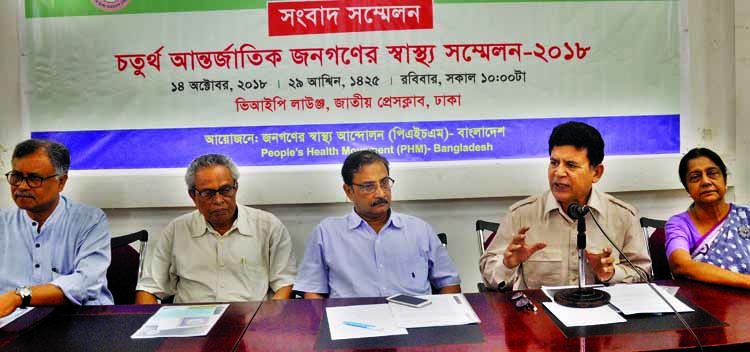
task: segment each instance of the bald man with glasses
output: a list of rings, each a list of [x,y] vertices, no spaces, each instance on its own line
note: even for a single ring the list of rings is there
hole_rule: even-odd
[[[67,182],[70,157],[68,149],[62,144],[50,140],[30,139],[16,145],[12,157],[12,171],[5,174],[16,207],[0,211],[0,317],[10,314],[18,307],[60,305],[68,304],[85,305],[113,304],[113,298],[107,287],[106,272],[110,259],[110,236],[106,216],[101,210],[78,203],[61,194]]]
[[[433,287],[441,293],[460,293],[460,279],[456,269],[444,246],[440,242],[435,231],[424,221],[413,216],[393,212],[390,207],[392,188],[395,182],[389,175],[389,163],[385,158],[373,151],[357,151],[348,156],[342,167],[343,189],[354,208],[347,216],[329,218],[320,223],[310,236],[298,276],[295,281],[294,290],[304,292],[305,298],[338,297],[384,297],[399,293],[415,295],[430,294]]]
[[[144,274],[137,287],[136,302],[143,304],[157,303],[157,298],[162,299],[173,296],[175,303],[254,301],[262,300],[269,296],[275,299],[289,299],[296,268],[290,235],[280,220],[270,213],[238,204],[236,198],[238,187],[239,172],[233,161],[227,155],[207,154],[193,160],[186,173],[185,178],[189,195],[198,209],[172,221],[157,239],[149,243],[149,257],[144,268]]]

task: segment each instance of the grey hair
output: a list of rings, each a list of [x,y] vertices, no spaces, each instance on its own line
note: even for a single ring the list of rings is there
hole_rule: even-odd
[[[188,188],[192,192],[195,188],[195,175],[200,169],[218,166],[225,166],[230,172],[234,182],[238,181],[240,175],[237,167],[230,157],[219,154],[206,154],[198,157],[192,161],[187,170],[185,176],[185,181]]]
[[[60,177],[68,174],[70,163],[70,154],[68,148],[64,145],[55,141],[43,139],[28,139],[15,146],[12,156],[12,159],[20,159],[35,153],[40,150],[44,150],[50,160],[51,164],[55,170],[56,174]]]

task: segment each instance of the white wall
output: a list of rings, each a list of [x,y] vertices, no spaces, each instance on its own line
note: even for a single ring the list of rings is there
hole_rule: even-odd
[[[736,153],[745,157],[738,157],[733,176],[738,180],[737,200],[746,203],[750,203],[750,85],[750,1],[739,1],[735,2],[734,24],[735,46],[734,50],[735,54],[736,86],[735,94],[736,110]]]
[[[714,148],[726,158],[732,171],[729,198],[746,203],[750,202],[750,127],[748,94],[750,87],[750,2],[725,0],[683,0],[680,21],[682,50],[681,117],[690,128],[681,131],[683,143],[683,152],[698,144]],[[465,291],[474,291],[479,278],[477,266],[478,250],[473,229],[475,219],[499,220],[510,205],[523,195],[540,191],[545,188],[545,160],[528,160],[513,163],[487,162],[483,164],[458,164],[455,169],[439,175],[428,175],[423,166],[393,165],[393,176],[399,180],[394,191],[395,210],[418,216],[431,223],[436,229],[449,234],[449,250],[463,278]],[[189,210],[190,201],[180,180],[181,170],[175,170],[169,176],[157,176],[144,172],[131,177],[132,186],[103,190],[108,175],[73,174],[66,192],[85,202],[106,208],[113,234],[119,235],[145,228],[154,235],[173,218]],[[271,172],[246,169],[240,181],[245,192],[240,195],[240,201],[273,212],[284,222],[293,236],[295,248],[300,260],[307,236],[322,218],[347,212],[349,208],[341,191],[336,166],[310,167],[314,183],[301,172],[285,179],[285,185],[268,187],[278,182]],[[606,171],[601,187],[639,208],[643,216],[665,218],[685,208],[689,202],[676,177],[677,156],[655,156],[635,159],[627,157],[605,158]],[[17,29],[18,2],[0,0],[0,146],[12,146],[29,134],[20,115],[19,55]],[[4,177],[0,189],[0,205],[9,205]],[[132,187],[147,188],[154,197],[143,200],[143,192],[132,192]],[[461,184],[463,198],[457,198],[453,188],[440,186]],[[2,153],[3,173],[8,169],[8,152]],[[284,204],[302,199],[305,204]]]
[[[4,174],[10,168],[9,161],[13,145],[23,140],[21,112],[20,71],[20,56],[18,28],[18,1],[0,1],[0,174]],[[7,207],[10,203],[9,188],[4,176],[0,182],[0,207]]]
[[[681,25],[683,44],[681,49],[689,53],[681,57],[683,70],[681,75],[683,82],[682,100],[683,110],[687,116],[681,114],[681,119],[687,119],[689,123],[681,123],[681,126],[690,126],[690,128],[682,128],[682,141],[694,141],[698,145],[710,147],[723,156],[734,157],[735,145],[735,117],[734,37],[734,27],[733,2],[729,0],[708,1],[700,0],[691,0],[681,10],[687,12],[687,17]],[[696,146],[682,143],[681,148],[684,152]]]

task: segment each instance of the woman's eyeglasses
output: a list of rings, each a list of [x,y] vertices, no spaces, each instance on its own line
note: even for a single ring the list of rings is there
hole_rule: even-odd
[[[511,300],[514,304],[517,310],[520,311],[536,312],[537,308],[529,298],[524,293],[519,291],[514,293],[511,297]]]

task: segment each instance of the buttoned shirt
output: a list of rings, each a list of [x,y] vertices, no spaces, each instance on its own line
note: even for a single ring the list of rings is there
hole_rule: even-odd
[[[179,217],[171,222],[156,241],[151,243],[148,262],[137,288],[160,297],[174,296],[174,303],[247,301],[264,299],[270,287],[273,291],[292,284],[296,273],[296,267],[290,235],[280,220],[271,213],[237,204],[237,217],[231,229],[221,237],[197,210]]]
[[[343,297],[382,297],[400,293],[418,295],[431,293],[431,285],[437,288],[460,284],[458,273],[446,249],[441,243],[432,227],[421,219],[412,216],[391,212],[389,219],[378,234],[355,211],[345,216],[325,219],[315,229],[309,239],[299,273],[295,281],[294,290],[305,292],[328,294],[330,298]]]
[[[0,292],[7,292],[21,286],[30,286],[51,284],[60,288],[71,303],[78,305],[106,305],[113,304],[113,298],[107,287],[106,272],[109,265],[111,254],[110,235],[106,216],[100,209],[87,206],[73,201],[61,195],[57,206],[41,227],[41,232],[37,231],[38,223],[29,217],[25,210],[14,207],[2,210],[0,214]]]
[[[497,234],[486,252],[480,259],[480,267],[485,283],[491,287],[496,287],[502,282],[515,289],[538,288],[544,285],[574,285],[578,283],[578,275],[577,223],[568,216],[549,190],[540,195],[532,196],[512,205],[509,213],[502,221]],[[587,205],[590,207],[590,215],[586,215],[586,240],[587,248],[612,248],[615,265],[615,272],[609,282],[643,282],[650,271],[651,263],[635,209],[630,205],[607,194],[593,189]],[[503,265],[504,253],[513,236],[524,226],[529,227],[525,240],[527,247],[539,242],[547,243],[546,247],[536,252],[520,265],[510,269]],[[592,219],[593,215],[606,233],[639,270],[632,269],[608,241]],[[585,268],[585,284],[593,284],[596,280],[594,270],[586,261]]]

